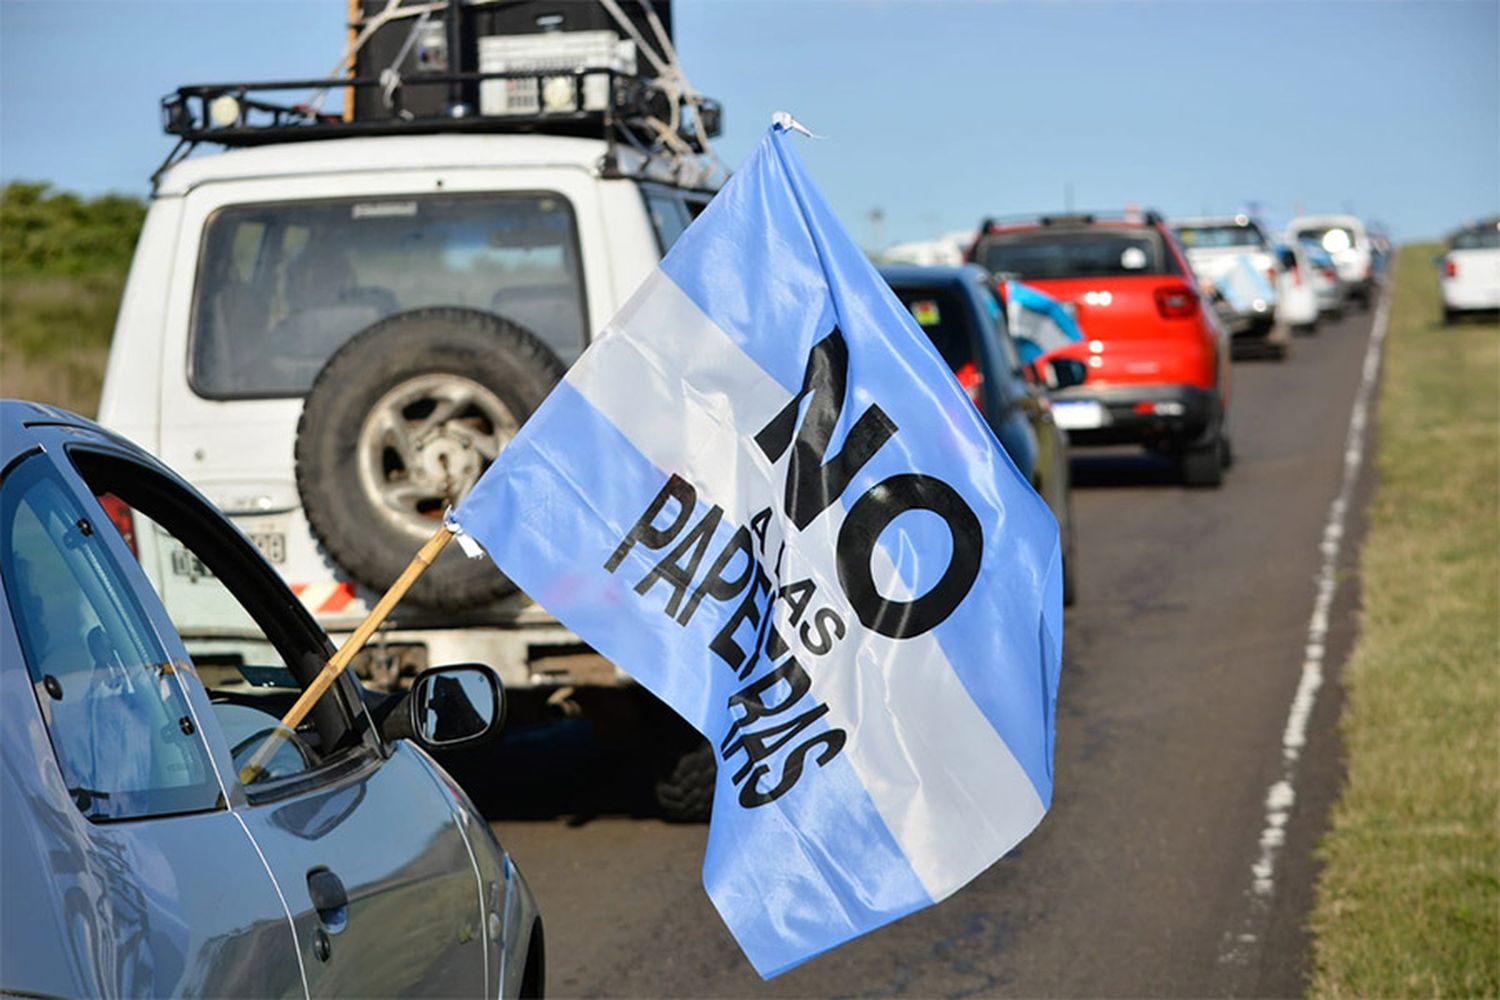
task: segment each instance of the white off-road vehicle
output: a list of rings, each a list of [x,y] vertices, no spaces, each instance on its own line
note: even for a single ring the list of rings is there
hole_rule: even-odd
[[[115,329],[99,412],[100,422],[140,443],[182,473],[240,526],[334,637],[349,633],[583,350],[713,194],[717,173],[703,153],[717,126],[717,106],[619,64],[619,50],[589,38],[568,70],[556,68],[567,38],[545,34],[548,74],[520,72],[514,44],[501,71],[432,73],[394,85],[389,75],[322,82],[323,89],[375,90],[388,114],[364,118],[267,101],[264,93],[313,86],[315,81],[185,87],[163,101],[167,130],[188,144],[217,143],[226,151],[170,161],[159,174]],[[645,711],[624,714],[662,733],[660,799],[669,816],[705,816],[712,794],[712,760],[669,714],[483,560],[469,560],[454,546],[424,575],[354,667],[368,686],[393,688],[431,663],[485,662],[499,674],[517,714],[620,697]],[[420,85],[478,99],[426,117],[403,110],[399,97]],[[201,571],[186,557],[162,562],[185,575]]]

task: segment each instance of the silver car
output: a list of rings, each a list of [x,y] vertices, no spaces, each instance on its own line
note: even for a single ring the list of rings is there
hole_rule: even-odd
[[[408,694],[373,695],[346,672],[293,731],[279,721],[332,653],[330,641],[252,543],[181,479],[140,449],[74,414],[34,404],[0,400],[0,732],[4,773],[0,783],[0,994],[84,996],[540,995],[543,982],[542,927],[538,909],[518,869],[462,792],[428,755],[492,737],[503,721],[503,695],[491,670],[477,665],[437,668],[419,676]]]

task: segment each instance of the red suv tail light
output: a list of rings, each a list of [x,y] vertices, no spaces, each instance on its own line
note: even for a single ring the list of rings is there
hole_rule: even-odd
[[[1191,289],[1184,285],[1171,285],[1157,288],[1154,293],[1155,300],[1159,313],[1163,318],[1172,319],[1188,318],[1196,315],[1199,307],[1199,298]]]
[[[1446,277],[1452,278],[1457,276],[1457,271],[1456,262],[1450,258],[1444,258],[1443,272]]]
[[[98,497],[100,504],[111,522],[119,532],[132,554],[139,558],[139,553],[136,537],[132,510],[121,498],[106,492]]]

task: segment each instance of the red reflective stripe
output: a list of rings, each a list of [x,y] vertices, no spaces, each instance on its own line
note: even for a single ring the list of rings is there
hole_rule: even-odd
[[[351,584],[341,583],[336,588],[333,594],[324,601],[317,609],[317,613],[334,613],[344,610],[355,598],[354,590]]]
[[[340,582],[315,584],[301,583],[290,584],[291,590],[315,615],[334,614],[343,611],[357,600],[353,584]]]

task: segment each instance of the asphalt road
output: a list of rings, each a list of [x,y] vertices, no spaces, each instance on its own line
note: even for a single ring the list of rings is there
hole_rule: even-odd
[[[654,820],[625,786],[629,754],[600,750],[580,724],[520,737],[493,762],[507,775],[506,791],[488,802],[495,829],[528,876],[547,921],[548,991],[555,996],[1299,996],[1309,957],[1304,922],[1315,872],[1312,850],[1338,786],[1338,673],[1352,638],[1358,589],[1352,571],[1370,473],[1353,493],[1326,643],[1327,678],[1308,722],[1308,740],[1295,769],[1295,803],[1272,835],[1285,838],[1269,888],[1252,894],[1252,868],[1263,854],[1268,791],[1283,775],[1283,737],[1304,659],[1330,505],[1341,487],[1345,440],[1373,314],[1357,313],[1294,341],[1290,360],[1235,363],[1232,429],[1238,459],[1221,491],[1190,491],[1177,484],[1172,466],[1131,450],[1080,452],[1074,463],[1081,598],[1067,616],[1052,812],[1020,848],[950,899],[763,984],[745,961],[705,895],[699,879],[706,829]]]

